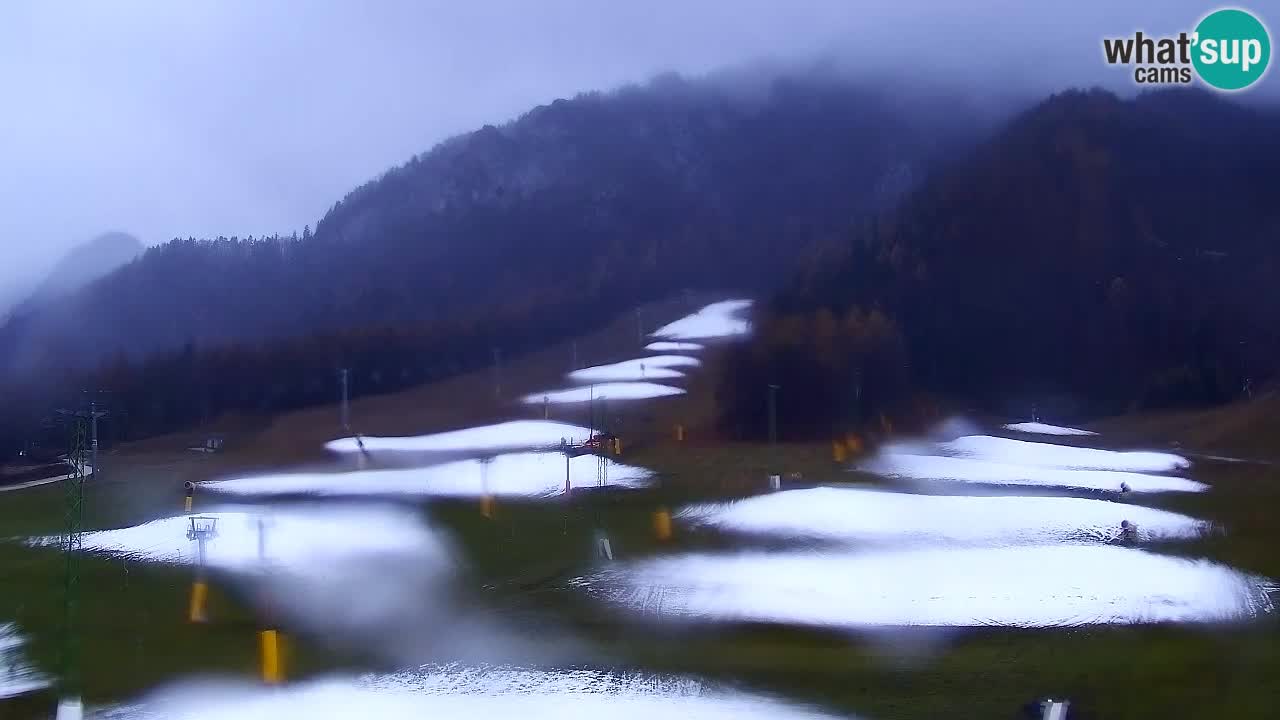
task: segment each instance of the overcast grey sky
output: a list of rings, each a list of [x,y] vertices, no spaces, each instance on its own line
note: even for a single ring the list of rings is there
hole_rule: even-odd
[[[57,0],[3,0],[0,4],[0,246],[0,283],[44,270],[66,248],[108,229],[126,230],[151,245],[175,236],[249,235],[302,229],[351,188],[451,134],[511,118],[534,105],[586,89],[604,89],[669,70],[699,73],[755,58],[798,59],[834,52],[858,63],[914,74],[962,73],[972,81],[1052,89],[1103,82],[1129,88],[1129,75],[1101,63],[1101,36],[1187,29],[1214,4],[1169,0],[1157,2],[1000,0],[469,0],[183,0],[64,2]],[[1275,71],[1263,83],[1275,89]]]

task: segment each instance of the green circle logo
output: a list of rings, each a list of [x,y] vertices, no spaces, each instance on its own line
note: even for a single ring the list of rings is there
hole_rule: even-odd
[[[1237,9],[1221,9],[1208,14],[1196,27],[1192,62],[1197,72],[1203,81],[1220,90],[1238,90],[1248,87],[1262,77],[1269,63],[1271,48],[1269,34],[1261,21],[1248,12]]]

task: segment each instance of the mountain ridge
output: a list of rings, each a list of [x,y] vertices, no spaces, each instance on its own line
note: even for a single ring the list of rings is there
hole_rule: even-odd
[[[980,133],[988,114],[957,110],[936,97],[910,97],[840,77],[803,73],[762,79],[750,91],[671,76],[611,93],[591,93],[536,108],[508,124],[458,136],[355,189],[299,237],[179,239],[157,246],[84,292],[59,299],[0,328],[0,373],[30,385],[31,411],[59,386],[47,368],[77,376],[76,384],[110,385],[150,411],[156,429],[195,417],[182,387],[226,388],[200,410],[267,412],[327,400],[333,372],[344,366],[379,380],[362,386],[381,393],[489,363],[495,350],[522,352],[591,327],[631,307],[687,290],[756,293],[780,284],[802,256],[860,215],[886,206]]]
[[[885,413],[920,414],[915,394],[924,391],[1014,417],[1052,411],[1064,417],[1221,402],[1238,397],[1246,385],[1272,378],[1280,351],[1280,300],[1271,289],[1280,270],[1280,211],[1268,182],[1280,169],[1280,144],[1269,130],[1280,119],[1270,110],[1242,106],[1203,91],[1164,91],[1124,100],[1106,91],[1088,90],[1059,93],[1018,115],[987,141],[912,192],[899,207],[863,223],[792,280],[760,316],[761,337],[738,355],[736,369],[725,385],[725,419],[758,434],[763,417],[749,389],[769,374],[797,388],[787,412],[816,434]]]

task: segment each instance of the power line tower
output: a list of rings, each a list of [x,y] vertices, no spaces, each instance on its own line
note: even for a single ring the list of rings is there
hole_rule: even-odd
[[[90,465],[90,452],[96,454],[96,420],[101,415],[96,409],[96,404],[91,403],[88,411],[58,410],[59,414],[69,421],[69,441],[67,459],[70,471],[63,482],[64,492],[64,533],[62,542],[64,554],[64,601],[61,645],[59,702],[57,716],[60,720],[78,720],[82,715],[78,614],[80,587],[79,557],[82,546],[84,519],[84,485],[87,467],[92,471],[96,470],[96,460]]]

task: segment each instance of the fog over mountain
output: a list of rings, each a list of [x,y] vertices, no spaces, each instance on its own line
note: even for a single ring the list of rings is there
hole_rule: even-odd
[[[44,274],[69,247],[108,228],[122,228],[152,245],[174,237],[290,233],[316,221],[345,192],[453,134],[508,120],[531,107],[582,92],[637,82],[667,70],[698,74],[749,61],[804,62],[823,57],[871,77],[963,82],[972,91],[1045,93],[1069,85],[1102,84],[1131,93],[1130,76],[1101,62],[1100,32],[1175,32],[1190,26],[1206,9],[1203,3],[1175,0],[1153,11],[1144,4],[1096,0],[1059,5],[991,0],[963,3],[824,0],[723,0],[655,5],[639,0],[598,3],[585,0],[343,3],[318,0],[300,14],[293,5],[251,1],[109,3],[20,0],[0,4],[0,79],[10,111],[0,116],[0,153],[7,165],[0,179],[0,292]],[[1275,97],[1275,73],[1249,96]]]

